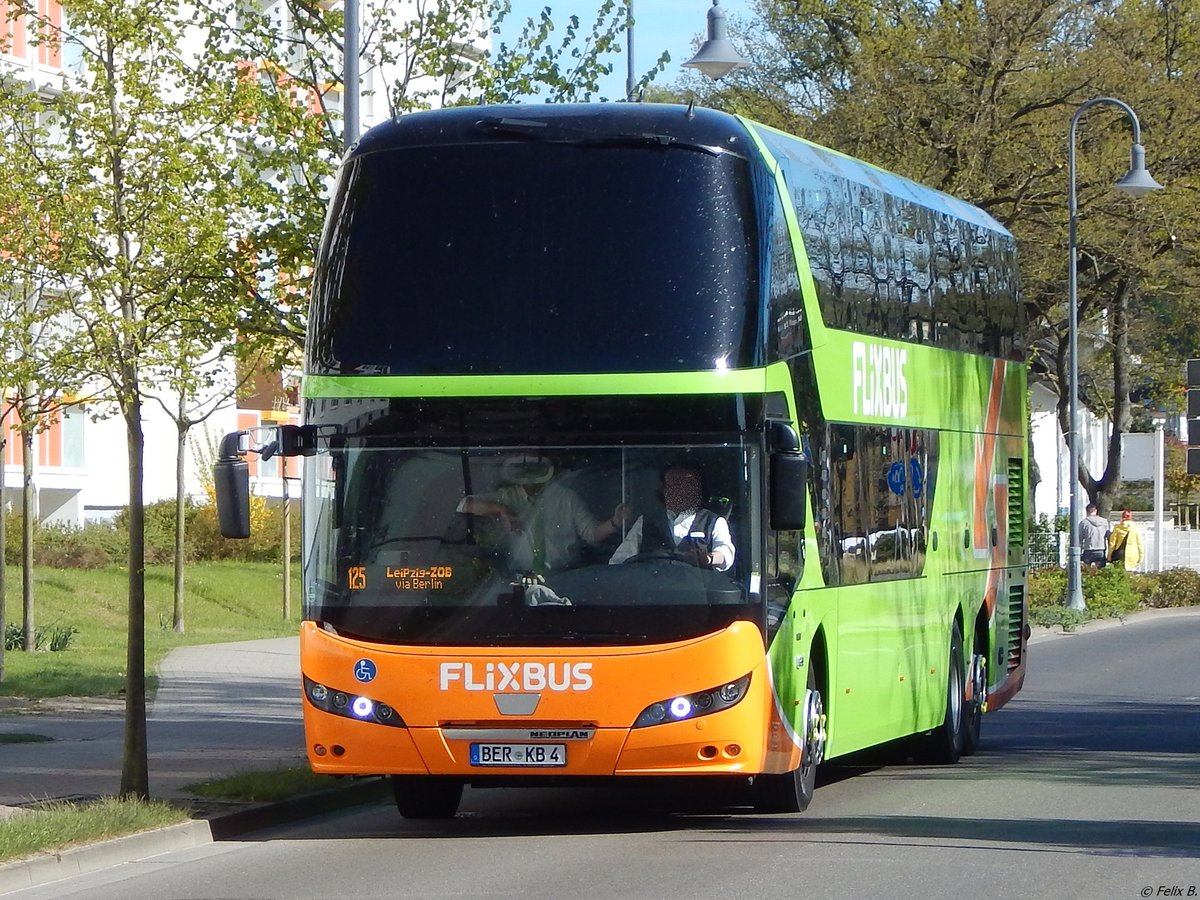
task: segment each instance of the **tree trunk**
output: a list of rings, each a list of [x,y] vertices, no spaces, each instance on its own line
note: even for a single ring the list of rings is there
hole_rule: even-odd
[[[1111,323],[1113,391],[1112,426],[1108,448],[1108,461],[1102,478],[1096,485],[1096,489],[1092,495],[1102,509],[1109,510],[1122,488],[1121,448],[1123,435],[1128,433],[1132,417],[1130,396],[1131,380],[1128,307],[1130,296],[1134,289],[1130,279],[1122,278],[1117,285],[1111,309]]]
[[[22,488],[22,608],[23,617],[22,634],[24,651],[34,651],[36,643],[35,618],[33,588],[33,566],[34,530],[38,517],[33,478],[33,438],[32,423],[26,417],[27,413],[21,416],[24,427],[21,433],[23,481]]]
[[[128,630],[127,637],[126,690],[124,745],[120,797],[149,798],[146,724],[145,637],[145,516],[143,491],[144,441],[141,405],[137,375],[127,373],[125,407],[129,472]]]
[[[184,482],[187,427],[182,418],[177,423],[176,492],[174,566],[174,592],[173,627],[176,633],[183,634],[185,630],[184,617],[184,573],[185,551],[185,491]]]

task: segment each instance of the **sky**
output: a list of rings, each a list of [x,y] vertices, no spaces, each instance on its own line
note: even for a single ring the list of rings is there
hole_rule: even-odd
[[[638,78],[648,71],[664,50],[670,53],[671,61],[655,81],[669,85],[684,73],[680,65],[694,55],[693,41],[706,37],[707,10],[712,6],[711,0],[633,0],[635,24],[634,31],[635,73]],[[549,7],[560,34],[569,16],[578,14],[582,29],[590,27],[600,3],[596,0],[512,0],[512,11],[506,20],[501,39],[511,43],[526,18],[538,16],[544,7]],[[627,61],[624,53],[613,61],[614,71],[601,81],[601,95],[613,99],[624,97],[627,68]],[[750,18],[752,0],[720,0],[720,6],[732,20],[737,17]]]

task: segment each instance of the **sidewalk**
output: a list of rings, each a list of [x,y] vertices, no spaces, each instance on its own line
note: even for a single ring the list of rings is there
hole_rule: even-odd
[[[298,637],[187,647],[172,651],[159,669],[159,692],[146,711],[150,795],[156,799],[179,800],[187,798],[186,785],[248,770],[305,765],[298,658]],[[0,744],[0,807],[22,806],[43,798],[86,799],[119,793],[123,750],[123,704],[110,702],[101,706],[50,704],[51,711],[0,714],[0,732],[48,737],[49,742]]]
[[[171,652],[159,668],[159,691],[146,712],[150,794],[154,799],[186,801],[196,817],[183,824],[0,865],[0,894],[238,835],[285,821],[386,796],[387,783],[379,779],[335,782],[331,789],[272,804],[225,803],[193,799],[186,786],[250,770],[306,765],[299,680],[298,637],[183,647]],[[123,749],[123,703],[107,701],[55,701],[28,713],[0,712],[0,733],[39,735],[49,742],[0,744],[0,817],[21,813],[18,808],[45,799],[83,800],[119,794]]]

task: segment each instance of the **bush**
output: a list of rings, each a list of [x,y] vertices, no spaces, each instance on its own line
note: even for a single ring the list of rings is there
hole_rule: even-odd
[[[268,504],[262,497],[251,497],[251,533],[248,539],[226,539],[220,533],[215,504],[211,503],[198,507],[194,521],[189,526],[189,540],[193,545],[196,558],[206,560],[224,560],[254,562],[279,562],[282,558],[282,535],[283,523],[282,506]],[[298,516],[292,515],[292,559],[298,559],[301,534]]]
[[[1176,568],[1149,575],[1138,576],[1138,581],[1145,584],[1140,591],[1142,598],[1142,606],[1149,608],[1182,607],[1196,605],[1200,600],[1200,572],[1185,568]]]
[[[1139,609],[1141,598],[1134,590],[1134,580],[1121,566],[1108,566],[1102,569],[1093,569],[1087,566],[1083,571],[1083,594],[1090,618],[1119,618]]]
[[[1109,566],[1098,571],[1084,566],[1082,586],[1087,610],[1082,613],[1066,609],[1063,604],[1066,592],[1066,572],[1061,569],[1032,571],[1028,583],[1028,601],[1031,624],[1048,626],[1059,625],[1067,631],[1085,619],[1122,617],[1139,609],[1193,606],[1200,602],[1200,573],[1183,567],[1149,574],[1128,573],[1118,566]]]
[[[145,552],[147,564],[168,564],[173,562],[175,554],[176,522],[176,501],[172,498],[145,505],[144,510],[145,532]],[[196,517],[198,506],[189,498],[184,499],[184,532],[185,536],[184,553],[185,560],[195,559],[194,547],[188,537],[188,533]],[[125,507],[114,520],[115,529],[121,533],[126,554],[128,550],[128,538],[129,510]]]
[[[33,534],[34,565],[52,568],[96,569],[104,567],[122,556],[121,543],[114,539],[112,524],[94,522],[81,528],[67,525],[36,525]],[[19,516],[9,516],[6,522],[5,560],[15,566],[21,562],[23,519]]]
[[[282,549],[282,506],[268,504],[263,498],[255,497],[252,501],[252,534],[248,540],[229,540],[220,535],[214,503],[199,504],[189,499],[185,503],[185,534],[184,557],[186,561],[280,562]],[[34,531],[34,566],[64,569],[98,569],[113,564],[123,564],[128,556],[128,512],[126,508],[110,522],[90,522],[82,528],[56,525],[38,525]],[[175,500],[164,500],[147,505],[145,519],[146,561],[149,565],[173,563],[175,551]],[[22,522],[20,516],[9,516],[6,521],[5,559],[9,564],[19,565],[21,560]],[[298,559],[301,534],[299,516],[292,515],[292,559]]]
[[[74,626],[63,626],[55,624],[36,628],[34,632],[34,650],[39,651],[47,647],[52,653],[68,649],[79,629]],[[23,630],[20,624],[14,623],[7,623],[4,630],[5,651],[17,651],[23,649]]]

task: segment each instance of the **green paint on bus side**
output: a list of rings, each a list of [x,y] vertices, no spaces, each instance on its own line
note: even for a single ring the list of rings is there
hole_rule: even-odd
[[[1007,522],[993,489],[976,492],[977,479],[1006,482],[1009,456],[1020,460],[1023,474],[1026,468],[1025,367],[939,348],[831,329],[825,326],[798,221],[780,166],[759,135],[757,123],[741,119],[775,181],[796,260],[823,417],[826,421],[938,430],[939,436],[937,481],[932,502],[929,542],[922,577],[825,588],[821,575],[815,526],[805,532],[805,568],[785,618],[768,651],[779,709],[790,715],[791,728],[799,734],[808,666],[818,650],[826,656],[825,703],[830,723],[827,757],[842,755],[906,734],[935,728],[944,718],[948,635],[956,614],[961,618],[967,659],[973,651],[975,621],[989,587],[989,569],[1007,567]],[[995,611],[991,618],[989,671],[993,685],[1003,676],[1009,609],[1006,597],[1011,578],[1024,582],[1024,569],[1006,570],[993,586]],[[976,511],[982,496],[984,535],[979,534]],[[997,437],[989,443],[984,434],[989,428]],[[907,680],[908,690],[894,689]],[[997,529],[993,548],[992,523]]]

